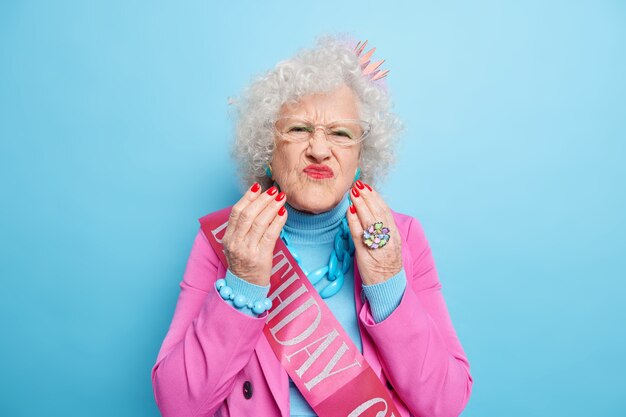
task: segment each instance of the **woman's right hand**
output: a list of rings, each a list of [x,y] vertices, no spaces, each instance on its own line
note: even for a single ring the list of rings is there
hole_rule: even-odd
[[[286,210],[283,206],[286,201],[286,195],[282,192],[276,194],[277,188],[273,186],[265,192],[260,192],[260,187],[256,182],[232,208],[225,234],[222,240],[224,250],[228,263],[228,268],[235,275],[253,284],[264,286],[269,285],[275,244],[286,221],[287,215]]]

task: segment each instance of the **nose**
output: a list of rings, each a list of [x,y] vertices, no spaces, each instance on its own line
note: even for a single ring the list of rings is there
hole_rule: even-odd
[[[331,144],[326,138],[325,132],[323,128],[318,128],[313,132],[309,141],[309,145],[307,149],[307,155],[313,158],[318,161],[326,160],[331,154]]]

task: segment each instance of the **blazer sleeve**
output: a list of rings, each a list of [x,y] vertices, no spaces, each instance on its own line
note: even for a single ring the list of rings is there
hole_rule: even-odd
[[[237,375],[249,361],[264,326],[266,312],[257,317],[244,314],[225,302],[215,288],[219,260],[201,229],[195,238],[180,287],[180,291],[172,321],[161,347],[151,373],[154,394],[157,405],[164,417],[203,416],[212,416],[232,390]]]
[[[367,304],[360,310],[359,318],[376,345],[383,369],[393,388],[414,416],[445,417],[456,417],[461,413],[469,400],[473,383],[468,360],[454,329],[441,290],[441,286],[430,247],[423,230],[417,219],[411,217],[405,241],[412,259],[411,277],[407,275],[407,287],[397,308],[383,321],[375,323]]]

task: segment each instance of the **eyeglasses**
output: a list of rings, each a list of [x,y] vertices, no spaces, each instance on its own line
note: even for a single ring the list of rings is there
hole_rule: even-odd
[[[357,144],[364,140],[370,132],[371,126],[369,122],[357,119],[341,119],[325,125],[321,124],[316,125],[304,118],[298,117],[286,117],[277,119],[272,125],[276,133],[282,138],[287,141],[294,142],[305,142],[310,140],[318,128],[322,128],[328,141],[336,145],[347,147]]]

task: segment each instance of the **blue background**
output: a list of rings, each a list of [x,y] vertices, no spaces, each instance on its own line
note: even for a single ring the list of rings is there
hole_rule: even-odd
[[[463,416],[622,416],[626,414],[624,347],[626,341],[625,226],[626,52],[626,3],[618,1],[336,2],[174,2],[134,1],[66,2],[3,1],[0,6],[0,169],[1,180],[0,255],[2,338],[0,345],[0,416],[157,416],[149,373],[171,320],[187,258],[202,215],[234,203],[240,196],[234,167],[228,156],[232,127],[227,101],[258,75],[326,32],[346,31],[368,40],[391,71],[387,80],[398,112],[407,126],[396,169],[379,188],[392,208],[419,218],[430,241],[453,323],[470,360],[474,391]]]

